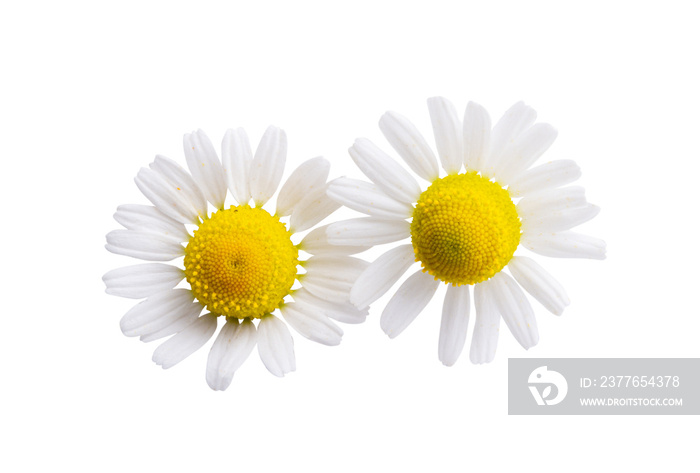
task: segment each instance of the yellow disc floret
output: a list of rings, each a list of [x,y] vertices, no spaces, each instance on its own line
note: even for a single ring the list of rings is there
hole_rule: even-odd
[[[289,293],[297,274],[298,251],[290,239],[291,234],[277,216],[272,216],[263,209],[243,205],[218,211],[202,223],[190,239],[185,250],[185,274],[195,298],[212,313],[240,318],[258,318],[278,308]]]
[[[474,284],[487,280],[500,271],[510,260],[519,243],[521,223],[514,204],[506,189],[473,171],[465,174],[449,175],[433,182],[429,188],[421,194],[413,214],[411,234],[416,261],[420,261],[425,271],[438,279],[455,285]]]

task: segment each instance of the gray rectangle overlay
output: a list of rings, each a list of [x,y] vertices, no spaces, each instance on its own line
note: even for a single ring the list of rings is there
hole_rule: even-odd
[[[523,359],[508,359],[508,414],[519,415],[700,415],[700,358],[527,358]]]

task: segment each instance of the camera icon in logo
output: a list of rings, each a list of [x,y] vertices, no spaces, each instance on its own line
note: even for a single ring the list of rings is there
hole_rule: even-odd
[[[548,370],[546,366],[541,366],[532,371],[528,379],[528,386],[534,398],[538,405],[554,405],[558,404],[566,397],[568,390],[568,384],[564,376],[557,372],[552,370]]]

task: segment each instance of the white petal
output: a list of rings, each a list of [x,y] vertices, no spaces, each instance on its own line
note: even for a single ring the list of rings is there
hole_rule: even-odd
[[[158,173],[169,185],[173,189],[183,196],[198,213],[201,216],[205,216],[207,211],[206,199],[202,191],[188,172],[177,163],[169,158],[158,154],[149,166],[152,170]]]
[[[242,205],[246,204],[251,199],[249,185],[250,164],[253,158],[251,148],[247,134],[243,128],[237,129],[228,129],[225,134],[222,143],[222,161],[225,178],[228,186],[231,192],[238,203]]]
[[[155,294],[131,308],[122,318],[120,322],[120,327],[125,336],[137,336],[156,332],[167,327],[183,318],[193,320],[197,318],[202,309],[201,303],[193,302],[194,297],[190,290],[183,289],[175,289]]]
[[[584,207],[588,204],[585,197],[585,191],[583,187],[577,186],[571,186],[567,187],[545,190],[531,194],[521,199],[517,205],[517,210],[518,216],[524,220],[539,214],[558,211],[570,208]]]
[[[333,245],[328,242],[327,233],[328,224],[324,226],[318,227],[311,231],[304,237],[299,246],[299,249],[308,253],[315,255],[348,255],[362,252],[370,248],[370,246],[340,245]]]
[[[565,290],[557,281],[538,264],[530,258],[521,256],[517,256],[512,258],[508,265],[509,270],[515,279],[523,288],[546,308],[555,315],[561,315],[564,309],[570,302]]]
[[[494,359],[497,347],[499,334],[501,317],[496,308],[491,289],[491,280],[474,285],[475,319],[474,330],[470,352],[470,361],[475,364],[489,363]]]
[[[490,147],[491,121],[489,114],[482,106],[473,102],[469,102],[466,108],[463,124],[464,162],[467,171],[479,171],[483,173],[486,167]]]
[[[281,180],[284,170],[286,160],[287,146],[287,138],[284,131],[271,125],[266,131],[261,139],[250,166],[249,184],[252,197],[257,206],[261,206],[267,202],[277,189]]]
[[[495,176],[498,181],[507,185],[529,168],[552,145],[556,138],[558,133],[556,129],[550,125],[545,123],[540,123],[532,126],[523,132],[517,139],[511,148],[506,151],[502,156]]]
[[[503,116],[494,126],[491,135],[491,146],[489,155],[486,166],[485,173],[489,178],[495,176],[495,170],[499,168],[502,156],[513,146],[520,134],[534,123],[537,115],[533,109],[522,102],[518,102],[505,112]]]
[[[295,301],[313,305],[317,309],[326,316],[344,323],[355,324],[364,322],[369,311],[367,307],[359,309],[349,303],[335,303],[319,298],[315,296],[305,288],[301,288],[295,292],[293,296]]]
[[[200,348],[211,338],[215,331],[217,326],[217,316],[208,312],[190,324],[184,329],[163,343],[155,350],[152,358],[155,363],[167,369],[175,365],[195,352]]]
[[[285,323],[271,314],[260,319],[258,326],[258,352],[263,363],[270,372],[275,376],[282,377],[288,373],[296,370],[295,362],[294,345],[293,339]]]
[[[443,167],[448,174],[458,173],[461,168],[463,160],[463,137],[462,125],[456,109],[450,101],[442,97],[433,97],[428,99],[428,107],[438,152]]]
[[[142,168],[138,173],[135,180],[136,185],[146,198],[154,204],[156,208],[169,217],[183,224],[196,223],[199,221],[199,217],[205,215],[206,210],[202,211],[193,205],[190,198],[182,188],[170,183],[159,173],[151,169]],[[207,201],[203,201],[205,205]]]
[[[522,226],[523,234],[539,233],[544,232],[556,232],[570,229],[594,218],[601,211],[598,206],[591,204],[587,204],[583,206],[567,208],[561,210],[551,211],[544,211],[533,214],[523,219]]]
[[[553,188],[560,187],[575,181],[581,176],[581,170],[574,160],[555,160],[528,170],[513,180],[509,185],[508,190],[512,196],[521,196]]]
[[[227,189],[222,166],[215,149],[206,134],[201,129],[190,134],[185,134],[183,138],[183,145],[188,167],[195,181],[199,186],[208,201],[212,203],[217,209],[223,208]]]
[[[337,321],[348,324],[357,324],[364,323],[369,313],[369,308],[359,309],[349,303],[345,303],[341,304],[337,303],[331,303],[323,300],[322,303],[317,305],[325,315]]]
[[[466,338],[469,320],[470,302],[470,286],[466,285],[460,286],[449,285],[445,297],[443,305],[439,339],[439,344],[438,351],[439,359],[445,366],[452,366],[458,359],[463,349]]]
[[[202,307],[201,306],[196,308],[192,305],[192,314],[186,317],[182,317],[174,321],[170,324],[166,326],[153,331],[151,331],[142,334],[139,338],[139,340],[146,343],[176,334],[188,327],[200,314]]]
[[[521,238],[521,245],[526,248],[534,252],[544,256],[564,258],[576,258],[605,259],[606,249],[606,245],[604,241],[587,235],[580,234],[570,231],[555,233],[544,233],[523,235]]]
[[[319,298],[338,303],[348,302],[350,290],[359,275],[369,265],[365,261],[355,258],[344,256],[338,256],[332,257],[324,256],[322,257],[313,257],[303,263],[307,272],[299,278],[304,288]]]
[[[354,282],[358,275],[368,267],[368,263],[361,259],[348,256],[313,256],[302,264],[307,271],[306,276],[318,273],[325,278],[335,279],[345,281]]]
[[[339,178],[332,181],[328,188],[327,193],[330,198],[343,205],[349,208],[377,218],[402,219],[409,218],[412,214],[414,209],[412,205],[398,201],[388,196],[378,189],[376,185],[364,181],[348,178]]]
[[[418,175],[431,182],[439,176],[439,170],[436,159],[430,147],[416,127],[406,118],[395,112],[390,111],[386,113],[380,118],[379,125],[382,132],[391,145],[413,171]]]
[[[254,324],[247,318],[241,323],[236,319],[229,318],[217,337],[209,353],[206,372],[206,379],[209,386],[213,389],[222,391],[228,388],[235,372],[247,358],[255,346],[257,339],[257,334]]]
[[[325,185],[330,169],[330,164],[324,157],[317,157],[306,161],[297,167],[289,177],[282,187],[277,198],[277,203],[276,214],[280,216],[291,215],[295,207],[305,196],[320,189]]]
[[[288,324],[303,336],[311,340],[325,345],[332,346],[338,345],[341,341],[343,332],[334,322],[311,305],[298,302],[294,302],[284,305],[280,308],[281,312]]]
[[[341,206],[340,204],[330,198],[326,193],[327,185],[323,186],[309,193],[295,206],[290,218],[290,231],[294,233],[307,230],[326,218]]]
[[[302,283],[304,288],[319,298],[337,303],[345,303],[349,301],[349,293],[351,288],[351,284],[335,281],[327,281],[320,277],[307,277],[305,276]]]
[[[370,246],[402,240],[410,236],[410,223],[404,220],[384,220],[369,217],[363,218],[350,219],[328,225],[327,236],[329,243],[337,245],[366,245]]]
[[[120,205],[114,215],[115,220],[129,230],[133,230],[154,233],[159,233],[179,242],[184,242],[189,240],[190,236],[185,226],[181,223],[165,215],[155,207],[146,205],[128,204],[126,205]]]
[[[382,314],[380,320],[380,325],[383,331],[391,338],[398,336],[410,324],[429,302],[437,289],[439,282],[427,273],[423,273],[422,270],[415,273],[406,280],[399,288],[389,301]]]
[[[171,265],[158,263],[148,263],[124,267],[110,271],[103,276],[103,280],[106,286],[106,292],[112,295],[129,298],[144,298],[163,291],[174,288],[185,276],[184,272],[181,269]]]
[[[158,234],[128,230],[114,230],[106,235],[106,249],[112,253],[124,255],[150,261],[168,261],[183,255],[184,253],[184,247],[178,242],[169,237]]]
[[[350,302],[357,307],[366,307],[384,295],[415,261],[415,255],[411,244],[399,246],[383,254],[368,266],[358,277],[350,292]]]
[[[400,165],[370,141],[363,138],[356,140],[353,146],[349,149],[349,153],[353,160],[363,173],[385,193],[389,196],[402,202],[410,204],[416,202],[421,192],[420,187],[414,178]]]
[[[531,306],[519,285],[509,276],[503,272],[499,272],[492,279],[495,298],[495,305],[510,331],[523,348],[528,349],[536,345],[539,341],[539,337],[536,320]]]

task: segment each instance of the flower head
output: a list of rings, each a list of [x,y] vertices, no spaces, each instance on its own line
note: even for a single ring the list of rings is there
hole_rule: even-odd
[[[461,121],[454,106],[441,96],[427,100],[439,158],[446,175],[440,176],[438,161],[430,146],[412,123],[397,113],[387,112],[379,121],[381,131],[409,168],[430,184],[424,189],[405,168],[367,139],[358,139],[348,152],[371,183],[342,177],[329,185],[328,195],[338,202],[369,216],[331,224],[326,232],[330,243],[341,245],[377,245],[411,238],[411,243],[398,246],[384,253],[359,276],[350,293],[350,301],[358,307],[365,307],[385,294],[415,262],[422,268],[407,278],[390,299],[381,316],[381,328],[392,338],[401,333],[429,303],[441,282],[448,285],[443,306],[438,358],[448,366],[457,362],[466,340],[472,292],[476,312],[470,356],[472,363],[490,362],[495,354],[501,317],[523,348],[535,346],[539,339],[535,315],[522,288],[554,314],[560,315],[569,301],[562,286],[531,258],[516,253],[521,247],[544,256],[604,259],[605,242],[569,230],[595,216],[600,209],[586,201],[582,187],[566,186],[580,177],[580,168],[571,160],[559,160],[531,167],[556,139],[557,131],[548,124],[535,123],[536,111],[519,101],[493,127],[486,109],[470,101]]]
[[[125,228],[108,233],[106,248],[111,252],[153,262],[112,270],[103,277],[109,294],[143,300],[126,313],[121,320],[121,329],[126,336],[138,336],[145,342],[172,336],[155,350],[153,360],[164,368],[170,368],[203,346],[215,333],[219,319],[225,321],[209,352],[206,379],[211,388],[222,391],[230,385],[233,374],[257,345],[260,358],[271,373],[280,376],[295,370],[294,344],[286,324],[277,317],[279,313],[300,335],[325,345],[338,345],[344,332],[330,319],[356,324],[365,320],[367,310],[349,304],[349,291],[356,277],[368,264],[349,255],[365,248],[354,246],[330,246],[323,226],[308,232],[299,242],[296,234],[311,229],[340,206],[326,196],[329,163],[320,157],[305,161],[290,176],[279,192],[274,213],[263,208],[276,191],[284,173],[287,143],[284,131],[270,126],[253,154],[244,130],[228,130],[222,142],[222,163],[208,138],[201,130],[184,136],[184,147],[189,173],[173,161],[160,155],[136,175],[136,185],[153,205],[125,205],[118,207],[115,218]],[[236,204],[226,206],[228,190]],[[181,260],[182,267],[159,262]]]

